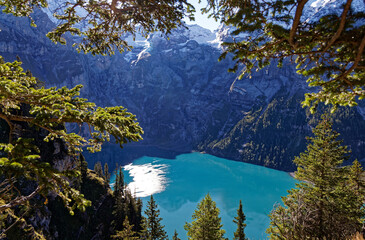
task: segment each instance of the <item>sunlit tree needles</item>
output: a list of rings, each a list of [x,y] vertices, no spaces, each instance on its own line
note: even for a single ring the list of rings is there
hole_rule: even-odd
[[[311,111],[315,111],[319,101],[327,104],[355,106],[357,102],[365,97],[364,85],[365,81],[365,11],[356,9],[354,4],[355,0],[348,0],[341,4],[329,3],[320,7],[316,14],[307,14],[311,6],[309,0],[280,0],[266,1],[246,0],[242,1],[234,0],[222,0],[218,1],[208,0],[209,4],[205,11],[213,11],[212,15],[221,18],[224,23],[234,27],[232,33],[235,38],[232,42],[223,43],[226,48],[220,59],[226,57],[228,53],[233,53],[233,58],[236,62],[231,71],[242,70],[240,77],[263,68],[273,62],[277,62],[279,67],[289,61],[295,63],[299,74],[306,76],[309,86],[314,87],[314,93],[307,93],[303,106],[311,106]],[[361,0],[357,3],[365,5]]]
[[[226,238],[224,238],[225,230],[222,229],[223,225],[221,223],[221,219],[219,216],[220,209],[216,207],[216,203],[214,202],[208,193],[198,204],[197,208],[194,212],[192,216],[192,222],[190,223],[186,222],[183,228],[187,231],[187,235],[189,240],[207,239],[213,239],[222,240]]]
[[[271,225],[267,231],[272,239],[349,239],[357,233],[355,232],[360,232],[364,222],[364,182],[362,178],[362,172],[361,165],[356,161],[350,166],[342,166],[343,162],[348,159],[349,152],[345,146],[341,146],[341,141],[337,140],[339,134],[332,130],[332,124],[327,117],[323,117],[321,121],[313,131],[314,137],[308,138],[310,142],[307,147],[307,150],[294,160],[298,167],[295,178],[300,181],[295,188],[288,191],[289,195],[283,198],[284,206],[278,205],[273,211],[270,216],[271,220]]]
[[[136,121],[135,116],[129,113],[122,107],[108,107],[104,108],[96,107],[94,103],[78,97],[81,85],[69,90],[65,87],[60,89],[39,87],[35,78],[28,72],[24,72],[20,65],[22,63],[16,61],[11,63],[0,62],[0,118],[7,122],[8,132],[7,143],[2,143],[0,147],[3,153],[0,162],[0,175],[3,176],[0,193],[1,201],[0,210],[5,210],[24,203],[39,193],[45,196],[51,191],[57,193],[64,201],[67,207],[72,201],[71,214],[75,207],[82,209],[89,204],[78,191],[71,187],[69,179],[79,175],[79,170],[72,164],[62,169],[55,169],[49,162],[40,161],[41,150],[37,146],[33,139],[28,137],[24,138],[24,133],[29,126],[44,131],[44,142],[53,141],[60,139],[66,144],[69,155],[76,158],[85,146],[90,152],[100,151],[102,143],[110,140],[111,136],[121,145],[128,142],[140,140],[143,131]],[[21,195],[14,183],[23,178],[34,181],[38,184],[33,192],[26,196]],[[91,133],[89,139],[75,133],[68,133],[64,127],[64,123],[76,123],[81,125],[85,124]]]
[[[51,163],[42,161],[40,157],[43,149],[39,149],[33,139],[28,137],[24,138],[22,134],[29,127],[40,130],[39,134],[44,134],[43,140],[47,142],[61,140],[66,146],[70,155],[76,159],[84,147],[92,152],[100,151],[102,142],[109,141],[111,137],[121,145],[128,142],[140,140],[143,132],[133,115],[120,106],[100,108],[93,103],[78,97],[82,85],[78,85],[71,89],[65,88],[47,88],[40,86],[35,78],[28,72],[23,71],[20,61],[10,62],[4,62],[1,58],[0,67],[0,118],[5,121],[8,129],[8,138],[0,146],[2,154],[0,161],[0,174],[1,178],[0,191],[0,210],[9,214],[11,209],[20,205],[27,205],[30,199],[39,194],[46,197],[49,192],[54,192],[61,198],[72,214],[76,207],[82,210],[90,204],[77,190],[73,188],[69,180],[79,175],[78,168],[73,164],[62,169],[55,169]],[[116,50],[121,52],[131,47],[124,39],[125,34],[133,34],[140,33],[146,37],[149,32],[159,31],[163,33],[168,33],[174,28],[183,24],[182,19],[186,16],[191,17],[194,9],[186,0],[148,1],[123,1],[119,0],[103,1],[90,1],[79,0],[59,2],[59,6],[54,15],[60,22],[47,36],[56,43],[66,44],[65,36],[68,32],[79,37],[77,41],[72,43],[79,51],[95,54],[113,54]],[[35,8],[47,8],[48,2],[44,0],[1,0],[0,4],[3,8],[3,12],[12,14],[19,17],[26,16],[30,18]],[[68,133],[64,127],[64,123],[76,123],[89,129],[90,137],[87,138],[75,133]],[[35,186],[31,194],[23,195],[15,185],[21,179],[26,179],[34,182]],[[81,21],[88,27],[80,28]],[[32,19],[31,24],[36,26]]]
[[[30,73],[23,70],[20,61],[6,62],[0,59],[0,111],[1,125],[7,134],[0,145],[0,220],[10,217],[16,222],[24,221],[22,217],[30,209],[32,199],[37,197],[47,203],[47,196],[51,192],[62,199],[69,212],[73,214],[76,208],[83,210],[91,204],[73,185],[72,180],[81,175],[77,161],[83,149],[93,152],[101,150],[102,143],[113,139],[121,146],[127,142],[140,140],[143,131],[136,121],[136,117],[121,106],[101,108],[79,96],[81,85],[71,88],[44,88]],[[365,12],[354,8],[354,0],[348,0],[325,12],[320,9],[316,15],[307,18],[308,0],[274,0],[270,1],[248,0],[208,0],[208,6],[204,11],[212,11],[212,16],[221,18],[224,23],[234,27],[233,35],[237,37],[231,42],[224,43],[225,48],[221,59],[231,52],[236,63],[231,70],[236,71],[242,67],[241,77],[275,62],[280,66],[287,62],[294,62],[298,69],[298,73],[308,77],[309,86],[315,87],[313,92],[307,94],[302,106],[310,106],[313,112],[319,103],[353,106],[365,96],[364,84],[365,80]],[[53,15],[60,23],[46,35],[55,43],[66,44],[67,34],[77,35],[72,44],[79,52],[108,55],[131,49],[125,38],[126,34],[147,36],[151,32],[169,33],[175,27],[184,25],[182,20],[185,16],[192,18],[194,7],[185,0],[75,0],[61,2]],[[312,191],[310,183],[319,180],[314,186],[324,186],[320,190],[305,196],[295,189],[285,201],[287,206],[297,206],[297,199],[315,200],[308,208],[321,204],[317,215],[309,219],[319,219],[321,229],[308,229],[322,238],[324,232],[325,226],[340,226],[338,232],[358,228],[363,212],[357,210],[363,199],[358,198],[359,192],[357,175],[362,172],[357,163],[351,168],[338,168],[343,159],[334,157],[325,168],[331,181],[324,181],[310,172],[304,177],[303,172],[306,166],[300,161],[305,158],[312,159],[311,150],[295,160],[302,169],[298,174],[304,182],[301,186],[304,191]],[[201,202],[193,216],[193,222],[185,226],[191,239],[200,239],[199,234],[213,236],[212,239],[222,239],[224,234],[216,206],[209,195]],[[64,144],[68,152],[68,162],[56,168],[51,162],[43,161],[39,142],[24,133],[33,131],[43,142]],[[4,13],[29,17],[36,8],[47,8],[47,0],[0,0]],[[327,220],[324,215],[326,207],[332,208],[335,201],[338,212],[331,215],[352,225],[324,225]],[[65,131],[65,123],[74,123],[89,129],[89,137]],[[211,223],[209,230],[201,229],[199,220],[205,211],[212,217],[204,222]],[[287,209],[279,208],[272,216],[282,217]],[[30,191],[23,193],[19,187],[24,182],[28,183]],[[339,200],[330,202],[323,198],[324,194],[330,194],[330,200]],[[279,228],[274,226],[270,233],[274,235]],[[125,220],[126,229],[132,229],[131,225]],[[345,149],[337,147],[331,154]],[[9,228],[0,233],[1,239]],[[161,230],[161,238],[167,238]],[[344,185],[340,180],[347,177]],[[125,232],[132,238],[136,235]],[[311,175],[317,178],[308,180]],[[313,147],[317,143],[313,138]]]

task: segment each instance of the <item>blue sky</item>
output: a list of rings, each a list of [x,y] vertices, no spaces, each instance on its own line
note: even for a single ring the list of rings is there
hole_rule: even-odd
[[[189,0],[190,3],[194,5],[196,10],[195,17],[195,21],[193,22],[186,19],[184,20],[189,24],[197,24],[212,31],[213,31],[218,28],[219,24],[219,22],[216,22],[214,19],[210,18],[207,17],[207,14],[203,15],[201,13],[200,9],[205,7],[206,5],[206,1],[204,0],[202,0],[202,3],[198,4],[199,0]]]

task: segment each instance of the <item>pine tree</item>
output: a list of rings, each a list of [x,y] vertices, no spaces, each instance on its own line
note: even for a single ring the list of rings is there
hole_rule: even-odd
[[[338,4],[327,4],[315,9],[316,14],[305,14],[312,10],[311,1],[305,0],[277,0],[267,1],[245,0],[240,1],[232,0],[208,0],[208,7],[202,11],[213,10],[213,15],[221,19],[224,24],[233,28],[230,40],[223,43],[225,47],[221,58],[226,57],[228,53],[232,53],[235,64],[231,71],[241,70],[240,80],[244,75],[250,76],[252,72],[257,71],[273,63],[282,66],[289,61],[297,66],[297,72],[307,78],[308,85],[317,88],[306,95],[303,106],[311,106],[311,111],[315,111],[319,102],[330,103],[334,105],[354,106],[360,100],[365,98],[364,86],[365,82],[365,63],[364,59],[365,47],[365,12],[356,7],[353,0],[345,0]]]
[[[111,176],[109,172],[109,168],[107,163],[105,163],[104,166],[104,172],[103,177],[104,175],[104,180],[105,180],[108,185],[110,181],[110,176]]]
[[[113,193],[115,201],[112,212],[113,218],[112,225],[115,230],[119,230],[122,229],[122,223],[126,216],[126,211],[124,194],[125,190],[124,181],[124,176],[121,167],[117,167],[117,168],[116,172],[115,170],[116,178],[114,185],[114,191]]]
[[[117,165],[117,167],[114,173],[115,173],[116,177],[114,185],[114,195],[125,194],[123,193],[124,191],[125,186],[124,179],[124,175],[122,169],[122,167],[118,167]]]
[[[356,161],[353,166],[342,167],[342,162],[347,159],[349,152],[345,146],[341,146],[341,141],[336,140],[339,134],[332,130],[332,125],[327,116],[323,116],[321,121],[313,131],[314,137],[307,138],[312,142],[307,146],[307,150],[294,160],[298,167],[295,178],[302,182],[297,184],[296,188],[288,191],[289,195],[283,198],[284,206],[277,206],[271,214],[271,224],[267,232],[269,233],[272,239],[347,239],[361,229],[365,214],[363,206],[364,198],[364,190],[360,186],[362,183],[361,176],[362,170]]]
[[[86,161],[84,156],[80,153],[79,157],[80,165],[80,170],[82,179],[85,179],[87,174],[88,166],[88,165],[87,161]]]
[[[147,208],[145,211],[146,216],[147,216],[144,220],[144,229],[143,234],[146,239],[151,240],[164,239],[168,239],[167,234],[164,229],[164,225],[161,225],[162,218],[160,217],[159,216],[160,212],[156,203],[154,200],[153,196],[151,195],[150,199],[147,204]]]
[[[172,239],[175,240],[181,240],[178,236],[178,234],[176,230],[175,229],[174,234]]]
[[[111,224],[114,230],[122,230],[123,226],[122,224],[125,220],[125,218],[128,218],[128,222],[132,225],[135,232],[139,232],[141,230],[142,218],[142,201],[136,198],[132,195],[130,191],[124,183],[124,178],[122,168],[118,167],[116,173],[115,171],[116,177],[113,196],[115,200],[112,213],[113,217],[112,224]]]
[[[124,219],[123,224],[123,230],[121,231],[117,231],[117,233],[111,237],[114,239],[123,240],[136,240],[139,238],[136,236],[136,232],[133,231],[133,225],[129,224],[128,216]]]
[[[97,176],[101,178],[104,178],[104,176],[102,168],[101,162],[98,161],[94,166],[94,170]]]
[[[224,239],[223,234],[224,236],[225,230],[221,229],[223,225],[221,223],[221,219],[219,216],[219,210],[216,206],[216,203],[212,199],[208,193],[203,200],[198,204],[197,208],[192,216],[193,222],[185,224],[184,228],[187,232],[188,238],[190,240],[212,239],[217,240]]]
[[[237,215],[234,219],[233,222],[237,225],[237,229],[235,233],[234,234],[234,240],[246,240],[246,236],[245,235],[244,230],[246,226],[245,222],[246,218],[243,212],[242,205],[242,203],[240,199],[239,207],[237,211]]]
[[[78,85],[71,89],[66,87],[58,88],[54,87],[50,88],[40,87],[36,78],[32,77],[31,73],[22,69],[20,61],[5,62],[0,55],[0,119],[5,121],[8,129],[8,142],[0,144],[0,150],[2,157],[0,161],[0,212],[10,212],[14,216],[20,212],[14,210],[20,206],[30,206],[30,200],[40,195],[45,197],[50,193],[61,198],[66,207],[72,215],[76,208],[83,211],[92,204],[70,183],[80,175],[78,169],[69,169],[61,170],[55,169],[41,158],[44,149],[39,149],[31,138],[22,138],[18,133],[27,131],[28,126],[36,126],[40,134],[47,131],[47,135],[41,137],[46,141],[63,140],[71,156],[76,156],[86,148],[91,152],[100,151],[103,142],[113,139],[121,146],[128,142],[141,140],[142,129],[136,121],[136,117],[120,106],[112,107],[98,107],[93,103],[79,97],[82,85]],[[54,17],[62,20],[46,35],[55,43],[66,44],[66,34],[78,35],[82,40],[72,44],[81,52],[96,54],[113,54],[117,49],[120,53],[131,48],[121,35],[130,34],[134,36],[139,33],[147,37],[149,33],[160,31],[164,33],[170,33],[173,28],[184,25],[183,17],[192,17],[193,6],[185,0],[169,1],[154,0],[148,1],[137,1],[131,0],[123,1],[118,0],[109,2],[101,1],[69,1],[60,7]],[[37,27],[32,16],[35,9],[46,9],[49,1],[43,0],[14,0],[0,2],[2,13],[17,16],[29,17],[31,25]],[[88,125],[90,132],[90,138],[85,138],[75,133],[68,133],[64,127],[65,123],[75,123],[79,125]],[[30,180],[36,186],[29,192],[23,193],[13,185],[19,180],[23,181]],[[80,22],[88,23],[86,28],[79,28],[75,25]],[[47,78],[41,80],[47,83]],[[41,20],[37,24],[44,24]]]
[[[137,210],[135,215],[136,221],[136,222],[140,223],[135,225],[135,230],[136,232],[140,232],[142,229],[142,223],[143,219],[142,212],[143,203],[141,199],[139,198],[137,198],[136,202]]]

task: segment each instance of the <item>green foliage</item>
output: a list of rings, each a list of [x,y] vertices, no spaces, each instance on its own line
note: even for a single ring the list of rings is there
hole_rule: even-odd
[[[74,210],[74,215],[70,215],[61,200],[57,197],[54,199],[50,199],[47,205],[44,205],[36,200],[33,201],[32,208],[40,210],[40,213],[36,211],[29,214],[29,217],[39,216],[44,217],[44,213],[51,212],[51,221],[48,226],[49,232],[44,231],[46,239],[53,239],[57,231],[58,239],[74,239],[76,235],[81,240],[88,240],[97,235],[102,239],[108,239],[114,232],[111,226],[111,221],[113,220],[112,211],[112,207],[114,202],[114,198],[110,187],[104,183],[101,178],[97,177],[94,171],[88,170],[80,185],[80,191],[86,199],[91,200],[92,206],[86,208],[85,212],[82,212],[77,209]],[[44,227],[38,225],[42,230],[44,230]],[[80,229],[82,229],[82,234],[80,234]]]
[[[139,238],[135,235],[137,234],[132,230],[133,226],[134,225],[130,225],[128,218],[128,216],[124,219],[123,224],[123,230],[121,231],[117,231],[117,233],[111,237],[114,239],[127,240],[136,240]]]
[[[223,23],[235,27],[232,35],[238,38],[223,44],[226,48],[220,59],[226,57],[229,52],[233,53],[233,59],[237,62],[231,71],[236,71],[242,67],[241,78],[245,75],[263,68],[275,61],[281,67],[285,61],[296,62],[298,73],[308,77],[307,81],[310,87],[316,87],[320,91],[313,93],[307,93],[303,106],[311,106],[311,111],[315,111],[319,101],[326,104],[356,106],[357,101],[365,97],[364,85],[365,81],[365,63],[364,59],[365,37],[365,13],[351,9],[352,0],[348,0],[343,4],[338,4],[333,11],[341,11],[340,17],[330,11],[325,13],[326,9],[319,9],[319,14],[323,14],[319,21],[312,21],[303,17],[303,10],[311,3],[307,0],[294,1],[290,0],[258,1],[254,0],[223,0],[217,1],[209,0],[205,12],[212,10],[215,17],[221,17]]]
[[[121,106],[104,108],[96,107],[94,103],[89,102],[85,99],[77,97],[80,94],[81,84],[71,89],[64,87],[59,89],[55,88],[37,88],[37,79],[25,73],[21,67],[21,62],[4,63],[1,58],[0,69],[0,104],[1,110],[0,117],[7,121],[13,131],[12,125],[10,121],[26,122],[50,132],[45,138],[45,141],[53,140],[58,138],[64,140],[71,153],[81,152],[83,147],[87,147],[90,152],[100,151],[101,145],[104,141],[109,141],[111,136],[115,137],[115,141],[121,145],[128,142],[142,139],[140,135],[143,132],[136,121],[135,116],[129,113]],[[63,129],[57,129],[65,123],[71,123],[84,124],[88,125],[92,138],[86,139],[75,133],[68,133]],[[29,113],[25,116],[17,112],[23,104],[30,105]],[[12,133],[9,137],[9,142],[12,142]]]
[[[36,146],[31,143],[31,139],[18,138],[14,144],[0,144],[0,150],[9,156],[0,158],[0,176],[4,177],[0,187],[0,198],[3,203],[0,207],[0,211],[5,210],[25,203],[38,194],[41,194],[45,196],[52,191],[56,192],[63,201],[72,215],[74,209],[78,208],[85,211],[85,207],[90,206],[90,201],[86,200],[80,192],[71,186],[69,180],[78,176],[79,175],[79,171],[72,169],[61,171],[56,170],[48,163],[39,161],[40,156],[36,153],[40,151]],[[14,184],[22,178],[24,178],[32,181],[36,181],[38,185],[36,189],[30,194],[24,197]],[[72,206],[69,206],[71,202],[72,200]]]
[[[242,118],[235,125],[220,138],[214,140],[206,138],[207,142],[203,144],[199,150],[207,150],[216,154],[230,158],[265,166],[286,171],[295,171],[296,167],[293,161],[294,157],[298,155],[306,149],[306,145],[305,137],[312,135],[311,129],[314,128],[320,119],[321,113],[329,111],[331,107],[320,104],[316,113],[312,115],[308,109],[304,109],[300,107],[300,103],[304,98],[302,90],[292,95],[286,89],[281,89],[278,94],[272,97],[266,108],[262,108],[261,103],[257,98],[258,104],[244,114],[239,116],[231,115],[233,119],[237,119]],[[341,138],[348,144],[352,151],[351,160],[358,159],[363,159],[365,155],[358,143],[362,141],[365,128],[365,123],[362,117],[356,108],[346,107],[339,107],[335,113],[331,114],[334,129],[341,130]]]
[[[174,234],[172,240],[181,240],[178,236],[178,234],[176,230],[175,229]]]
[[[113,194],[115,201],[113,207],[113,213],[112,211],[113,217],[112,226],[114,230],[119,231],[124,229],[122,224],[128,217],[128,222],[134,227],[132,227],[135,232],[139,232],[141,230],[142,218],[142,203],[140,199],[136,199],[131,193],[127,187],[124,182],[124,178],[121,167],[118,167],[115,173],[116,175],[116,179],[114,185],[114,190]]]
[[[86,178],[88,169],[88,165],[87,161],[86,161],[84,156],[81,153],[79,157],[80,163],[80,167],[81,177],[82,179]]]
[[[365,210],[363,206],[364,196],[363,180],[361,178],[362,170],[359,163],[355,161],[352,166],[343,167],[342,164],[348,157],[349,152],[346,147],[341,146],[341,141],[336,140],[339,134],[332,130],[332,124],[326,115],[313,131],[314,137],[307,138],[312,142],[307,146],[307,150],[294,160],[298,167],[294,177],[300,181],[296,188],[288,191],[289,195],[283,198],[284,206],[278,205],[271,214],[271,226],[267,231],[270,235],[272,239],[347,239],[361,229],[365,214]]]
[[[109,184],[111,175],[110,176],[109,167],[107,163],[105,163],[104,166],[104,175],[103,173],[104,177],[104,181],[105,180],[107,184]]]
[[[244,229],[246,226],[245,222],[246,218],[243,212],[242,205],[242,203],[240,199],[239,207],[237,210],[237,215],[234,219],[233,222],[237,225],[237,229],[235,233],[234,234],[234,240],[245,240],[247,239],[244,232]]]
[[[39,194],[45,197],[51,192],[55,193],[62,199],[70,214],[74,214],[76,208],[84,211],[91,203],[72,185],[70,181],[80,176],[80,170],[72,163],[65,163],[63,168],[55,169],[52,162],[46,162],[41,156],[45,150],[38,147],[39,143],[28,137],[21,137],[31,129],[38,129],[37,135],[41,136],[46,133],[43,137],[43,141],[52,143],[58,141],[66,145],[71,162],[79,163],[78,158],[84,147],[93,152],[101,150],[101,144],[113,137],[119,145],[132,141],[137,141],[141,139],[142,130],[136,121],[135,116],[129,113],[122,107],[111,107],[101,108],[86,100],[78,97],[81,85],[69,90],[65,87],[60,89],[39,87],[36,79],[28,72],[24,72],[19,61],[9,63],[0,59],[0,118],[4,120],[9,126],[8,142],[0,145],[2,155],[0,159],[0,174],[3,178],[0,187],[1,211],[13,208],[20,205],[28,204],[29,200]],[[76,123],[80,125],[85,124],[89,126],[91,138],[86,138],[74,133],[67,133],[64,127],[64,123]],[[32,181],[36,184],[30,194],[24,195],[15,185],[20,180]]]
[[[97,176],[103,179],[104,179],[105,183],[108,184],[109,184],[111,175],[110,175],[109,171],[109,167],[107,163],[104,164],[104,171],[100,161],[98,161],[94,166],[94,170]]]
[[[91,152],[100,151],[102,142],[109,141],[112,136],[121,147],[124,143],[140,140],[143,132],[136,121],[135,116],[129,113],[122,106],[101,108],[83,98],[78,97],[82,85],[70,89],[66,88],[46,88],[39,86],[36,79],[28,72],[24,72],[19,61],[11,62],[4,62],[1,57],[0,64],[0,118],[6,122],[9,128],[8,141],[1,145],[0,173],[2,182],[0,184],[0,211],[9,215],[14,213],[12,208],[17,208],[21,205],[28,205],[31,199],[40,194],[46,199],[48,193],[52,192],[62,199],[69,212],[73,215],[76,208],[84,211],[91,203],[70,183],[77,178],[76,184],[80,184],[79,179],[85,180],[87,175],[87,165],[81,154],[83,148],[87,148]],[[69,33],[80,36],[80,40],[73,44],[78,51],[89,52],[93,54],[113,54],[116,50],[121,52],[131,48],[124,39],[127,33],[133,36],[138,32],[145,36],[149,33],[156,31],[168,33],[174,28],[183,24],[182,19],[186,16],[192,18],[194,7],[185,0],[179,0],[123,1],[119,0],[103,1],[76,1],[66,2],[53,14],[60,22],[47,36],[56,43],[66,44],[65,34]],[[44,149],[38,148],[39,142],[33,142],[30,138],[22,137],[22,133],[29,128],[39,130],[37,136],[46,133],[43,140],[52,144],[55,140],[65,144],[71,158],[70,163],[63,163],[66,167],[62,169],[56,169],[52,166],[52,162],[46,162],[41,156],[45,154]],[[35,8],[45,8],[49,5],[46,0],[0,0],[3,12],[17,16],[26,16],[30,18]],[[130,192],[125,190],[122,182],[122,186],[115,195],[119,200],[123,199],[123,205],[125,216],[134,216],[131,221],[140,225],[141,217],[141,202],[134,200]],[[64,127],[64,123],[74,123],[88,127],[91,138],[87,138],[75,133],[67,133]],[[34,183],[32,192],[25,196],[16,186],[19,180]],[[108,182],[110,177],[108,166],[104,165],[104,174],[99,167],[97,171]],[[84,23],[89,27],[81,29],[79,23]],[[32,18],[31,25],[36,26]]]
[[[141,235],[142,239],[151,240],[157,240],[168,239],[168,238],[163,225],[161,225],[162,218],[160,216],[159,218],[160,212],[156,203],[154,200],[153,196],[151,195],[150,199],[147,204],[147,207],[144,213],[145,213],[146,217],[143,220],[143,230]]]
[[[66,44],[65,34],[70,33],[81,38],[75,45],[78,51],[89,52],[93,54],[114,54],[115,50],[122,52],[131,48],[125,40],[126,33],[135,36],[137,32],[145,36],[149,33],[157,31],[164,33],[170,33],[171,29],[184,24],[182,20],[185,17],[193,18],[194,7],[185,0],[148,0],[139,1],[127,0],[129,1],[116,0],[110,1],[103,0],[99,1],[66,1],[53,15],[59,20],[59,24],[51,31],[47,35],[54,43]],[[30,17],[35,8],[46,8],[49,3],[45,0],[0,0],[0,6],[5,7],[2,12],[13,14],[16,16],[26,16]],[[88,25],[87,29],[79,27],[81,22]],[[34,20],[31,24],[35,26]]]
[[[101,162],[98,161],[94,166],[94,170],[97,176],[101,178],[105,177],[104,176],[102,168]]]
[[[119,194],[123,195],[125,185],[124,180],[124,175],[121,167],[117,167],[115,172],[116,178],[114,185],[114,193],[115,195],[119,195]]]
[[[192,223],[186,223],[184,228],[187,232],[188,238],[189,240],[212,239],[220,240],[221,239],[225,239],[223,236],[226,231],[222,229],[221,219],[219,216],[219,210],[216,206],[215,202],[211,198],[208,193],[203,200],[198,204],[197,208],[192,216]]]

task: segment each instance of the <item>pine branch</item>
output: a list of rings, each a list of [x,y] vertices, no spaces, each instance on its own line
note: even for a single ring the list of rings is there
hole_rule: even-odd
[[[8,203],[6,204],[0,205],[0,211],[4,211],[5,210],[16,206],[21,205],[28,201],[37,195],[42,189],[39,185],[33,192],[26,196],[20,196],[12,200]]]

